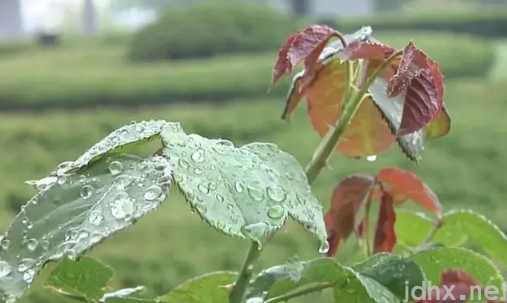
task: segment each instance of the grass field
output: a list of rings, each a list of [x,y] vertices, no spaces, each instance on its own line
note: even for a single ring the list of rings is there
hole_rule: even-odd
[[[67,112],[48,112],[44,115],[0,113],[0,143],[3,148],[0,160],[1,207],[0,222],[5,228],[13,214],[12,209],[20,205],[35,192],[22,181],[45,176],[58,163],[76,158],[87,148],[114,129],[133,120],[162,118],[171,121],[180,121],[187,133],[196,132],[208,137],[232,139],[237,145],[253,141],[267,141],[276,143],[283,149],[294,154],[304,166],[308,162],[319,139],[310,127],[303,105],[297,112],[290,125],[280,120],[284,99],[266,96],[265,98],[245,100],[226,106],[196,105],[155,107],[150,109],[126,110],[111,110],[103,109]],[[470,207],[489,216],[504,228],[507,208],[504,204],[506,183],[502,168],[507,166],[507,161],[504,155],[507,145],[505,139],[507,100],[506,82],[493,82],[473,80],[448,81],[446,93],[446,101],[453,119],[452,130],[447,137],[427,143],[422,165],[412,164],[395,146],[389,153],[380,155],[377,161],[372,163],[365,160],[351,160],[337,155],[331,163],[333,170],[326,170],[315,183],[314,192],[326,207],[333,187],[341,177],[354,172],[373,172],[383,166],[397,166],[415,171],[436,191],[445,207]],[[147,285],[150,292],[162,293],[193,276],[213,270],[237,270],[248,243],[236,239],[228,238],[209,228],[194,215],[175,189],[169,200],[157,211],[144,218],[133,229],[122,233],[93,250],[91,254],[111,265],[117,271],[116,284],[126,286]],[[283,262],[296,254],[303,258],[317,257],[317,242],[299,226],[291,224],[287,230],[279,233],[266,251],[259,266],[266,266]],[[345,262],[350,261],[355,248],[353,241],[349,241],[338,258]],[[33,297],[30,302],[43,302]]]

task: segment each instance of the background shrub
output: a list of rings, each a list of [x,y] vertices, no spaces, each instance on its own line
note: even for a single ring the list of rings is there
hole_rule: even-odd
[[[464,33],[493,38],[502,37],[507,37],[507,8],[502,9],[488,10],[474,10],[458,11],[454,13],[437,11],[429,12],[415,15],[413,14],[378,14],[374,17],[349,19],[345,18],[338,20],[338,28],[342,31],[352,31],[363,25],[370,25],[377,31],[428,31],[447,32]]]
[[[188,58],[207,57],[220,54],[237,53],[248,53],[278,49],[289,33],[294,30],[291,19],[276,12],[271,8],[267,6],[249,3],[236,3],[228,2],[207,2],[169,11],[160,17],[158,21],[144,28],[135,36],[130,49],[130,59],[138,60],[177,59]]]
[[[248,97],[265,96],[269,85],[275,52],[252,55],[228,55],[206,60],[169,61],[162,63],[134,63],[124,60],[124,49],[105,46],[99,43],[101,39],[97,37],[92,46],[70,43],[60,48],[34,53],[28,56],[10,57],[0,61],[0,70],[9,76],[2,79],[0,87],[0,109],[32,109],[52,107],[65,108],[90,107],[100,105],[117,105],[128,106],[179,102],[183,101],[202,102],[220,102]],[[468,36],[449,34],[428,35],[423,32],[408,32],[403,34],[390,32],[375,32],[375,36],[384,42],[401,48],[410,38],[440,63],[441,70],[446,78],[471,77],[479,77],[488,73],[495,59],[493,43]],[[290,77],[282,81],[271,90],[270,96],[285,96],[290,82]]]

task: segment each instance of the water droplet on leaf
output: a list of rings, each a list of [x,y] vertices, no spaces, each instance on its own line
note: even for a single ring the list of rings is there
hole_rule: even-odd
[[[250,186],[248,186],[247,190],[250,196],[256,201],[261,201],[264,199],[264,195],[262,191],[257,188]]]
[[[118,193],[114,200],[111,204],[111,214],[117,219],[123,219],[127,216],[131,215],[136,209],[136,207],[134,203],[126,193]]]
[[[93,193],[93,187],[90,185],[85,185],[81,188],[80,195],[83,199],[87,199],[91,197]]]
[[[377,160],[377,156],[375,155],[369,155],[371,156],[367,156],[366,159],[367,161],[372,162],[376,161]]]
[[[277,202],[281,202],[285,200],[287,195],[286,194],[286,193],[282,188],[278,187],[268,187],[267,189],[267,193],[270,198],[274,201]]]
[[[242,183],[240,182],[235,182],[235,190],[239,193],[240,193],[244,191],[244,187]]]
[[[324,254],[328,252],[330,248],[329,242],[326,240],[322,242],[319,248],[319,253]]]
[[[33,251],[37,248],[38,244],[39,244],[37,239],[33,238],[29,239],[28,239],[26,243],[27,248],[31,251]]]
[[[100,211],[94,210],[90,212],[89,216],[89,220],[92,225],[98,226],[103,221],[103,217]]]
[[[268,209],[268,216],[273,219],[279,219],[283,217],[284,215],[284,208],[280,205],[276,205],[271,207]]]
[[[2,260],[0,260],[0,279],[4,278],[5,277],[11,273],[11,266],[6,262]]]
[[[109,166],[109,170],[112,175],[115,176],[121,174],[123,171],[123,164],[118,161],[112,161]]]
[[[204,154],[202,150],[203,149],[200,149],[192,153],[191,158],[194,162],[200,163],[204,161]]]
[[[147,189],[144,195],[144,199],[148,201],[152,201],[157,199],[158,198],[159,198],[162,193],[162,189],[158,186],[154,185]]]

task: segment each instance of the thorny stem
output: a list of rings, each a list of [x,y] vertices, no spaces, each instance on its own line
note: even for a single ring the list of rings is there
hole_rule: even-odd
[[[326,164],[332,153],[335,149],[341,137],[357,111],[368,89],[373,82],[384,70],[390,63],[395,58],[401,54],[402,50],[393,54],[378,67],[360,90],[355,93],[344,95],[344,109],[337,125],[332,128],[318,146],[313,158],[309,163],[305,171],[310,186],[316,179],[321,170]],[[240,270],[238,277],[229,296],[229,303],[243,303],[248,284],[253,274],[253,267],[259,258],[262,251],[255,242],[252,242],[249,250]],[[352,88],[353,82],[352,75],[350,72],[350,62],[347,61],[347,90]],[[345,47],[347,42],[342,35],[337,34]],[[265,303],[281,302],[279,301],[273,301],[274,298]],[[305,293],[311,292],[307,288]]]
[[[277,296],[267,300],[263,303],[268,303],[285,302],[291,299],[308,294],[314,292],[322,291],[323,290],[334,286],[334,283],[324,282],[318,284],[291,292],[287,293],[283,295]]]

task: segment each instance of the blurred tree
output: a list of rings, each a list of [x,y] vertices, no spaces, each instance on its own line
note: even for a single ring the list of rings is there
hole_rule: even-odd
[[[0,0],[0,37],[4,36],[7,37],[15,36],[19,35],[23,33],[23,27],[21,9],[21,5],[20,0]]]
[[[98,21],[97,12],[94,1],[92,0],[84,0],[83,3],[82,13],[83,27],[83,32],[86,34],[92,34],[96,32],[98,28]]]
[[[292,9],[291,13],[295,16],[305,16],[310,14],[310,0],[290,0],[291,9]]]
[[[134,7],[159,10],[167,6],[172,4],[176,4],[184,2],[190,2],[190,0],[134,0],[112,0],[112,4],[111,6],[113,10],[119,11],[128,9]]]

